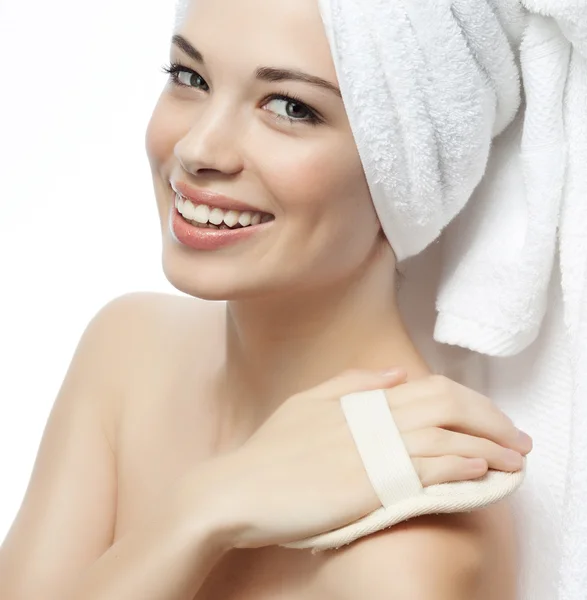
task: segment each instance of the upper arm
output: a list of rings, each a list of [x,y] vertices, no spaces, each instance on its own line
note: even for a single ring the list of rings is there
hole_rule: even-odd
[[[115,409],[121,389],[124,345],[120,343],[135,299],[130,294],[110,302],[91,321],[81,337],[46,424],[23,502],[0,551],[0,599],[23,600],[41,597],[50,599],[63,597],[77,576],[103,554],[111,544],[115,524],[117,488],[115,450]]]
[[[503,502],[479,511],[448,515],[432,515],[413,519],[358,541],[333,560],[330,589],[337,591],[330,595],[335,600],[351,600],[362,597],[372,600],[516,600],[516,569],[515,542],[509,506]]]

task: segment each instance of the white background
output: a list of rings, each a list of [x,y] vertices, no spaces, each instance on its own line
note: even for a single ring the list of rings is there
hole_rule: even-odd
[[[82,331],[99,308],[114,297],[135,290],[176,291],[165,281],[161,268],[160,234],[150,171],[144,147],[144,134],[152,111],[167,77],[160,69],[168,60],[175,0],[103,0],[89,3],[76,0],[0,0],[0,541],[5,537],[24,495],[45,423]]]

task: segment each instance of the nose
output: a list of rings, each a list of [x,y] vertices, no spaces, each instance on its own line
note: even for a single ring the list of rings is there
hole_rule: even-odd
[[[185,171],[195,174],[202,174],[207,171],[221,173],[227,175],[235,175],[243,169],[243,158],[238,146],[238,124],[229,115],[227,110],[203,110],[194,121],[186,134],[175,146],[175,154]]]

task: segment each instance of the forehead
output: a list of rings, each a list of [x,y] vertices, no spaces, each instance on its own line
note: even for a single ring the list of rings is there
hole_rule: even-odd
[[[208,63],[207,51],[215,57],[255,62],[255,68],[259,64],[313,68],[315,74],[331,78],[335,77],[333,61],[320,14],[317,0],[179,0],[178,19],[175,29],[201,50]]]

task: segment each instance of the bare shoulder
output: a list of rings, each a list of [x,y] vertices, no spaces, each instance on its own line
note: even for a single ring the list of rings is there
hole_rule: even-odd
[[[210,334],[217,339],[224,322],[223,303],[209,302],[186,296],[152,292],[134,292],[113,299],[98,312],[89,327],[95,327],[98,335],[109,347],[106,353],[109,358],[121,359],[127,368],[129,360],[146,353],[151,353],[159,349],[167,355],[184,350],[183,344],[193,344],[194,339],[200,344]]]
[[[99,310],[87,325],[78,343],[46,424],[23,501],[0,550],[0,586],[5,598],[65,597],[76,576],[101,556],[112,544],[119,520],[121,487],[125,483],[121,476],[119,448],[120,412],[129,408],[125,398],[135,398],[129,391],[129,379],[139,378],[147,388],[157,376],[140,370],[147,361],[163,363],[162,357],[170,353],[169,363],[174,361],[173,349],[182,339],[192,337],[181,332],[180,323],[204,323],[200,327],[213,327],[213,320],[200,314],[201,308],[187,299],[159,294],[131,294],[113,300]],[[131,500],[140,496],[142,489]]]
[[[102,316],[104,336],[116,354],[108,359],[110,371],[119,382],[118,401],[108,413],[107,426],[116,458],[117,480],[117,500],[114,539],[118,539],[135,526],[151,509],[174,481],[197,463],[209,457],[213,452],[219,436],[221,415],[215,388],[215,375],[222,368],[224,355],[225,303],[209,302],[187,296],[145,292],[137,292],[117,298],[104,308]]]
[[[157,381],[165,378],[182,360],[185,364],[189,359],[192,373],[200,363],[210,360],[213,349],[218,348],[224,323],[223,304],[203,301],[192,297],[152,292],[133,292],[113,299],[100,310],[89,325],[88,330],[95,329],[93,336],[97,349],[95,358],[100,362],[107,362],[108,377],[117,384],[119,404],[111,407],[110,427],[114,430],[119,426],[122,412],[131,409],[128,405],[138,396],[139,389],[156,387]],[[153,393],[143,397],[157,398]]]
[[[94,320],[106,329],[117,331],[121,334],[130,342],[140,342],[161,335],[162,331],[172,334],[177,334],[180,330],[185,331],[190,326],[196,325],[200,327],[210,326],[221,318],[223,303],[208,302],[187,296],[152,292],[133,292],[113,299],[99,311]]]
[[[515,527],[509,502],[503,501],[484,509],[468,513],[423,516],[397,525],[389,529],[359,540],[345,549],[333,552],[323,573],[325,586],[334,591],[341,600],[367,596],[373,600],[392,597],[401,600],[431,599],[440,600],[516,600],[516,576],[518,565],[516,549]]]
[[[176,355],[184,355],[188,348],[202,350],[205,346],[206,352],[197,353],[200,359],[208,355],[210,349],[222,341],[222,334],[224,326],[224,303],[204,301],[193,297],[151,292],[134,292],[114,299],[101,310],[96,319],[101,322],[103,328],[110,336],[110,340],[120,342],[117,347],[113,346],[112,350],[119,353],[119,358],[123,358],[127,369],[129,361],[138,360],[157,353],[173,359]]]

